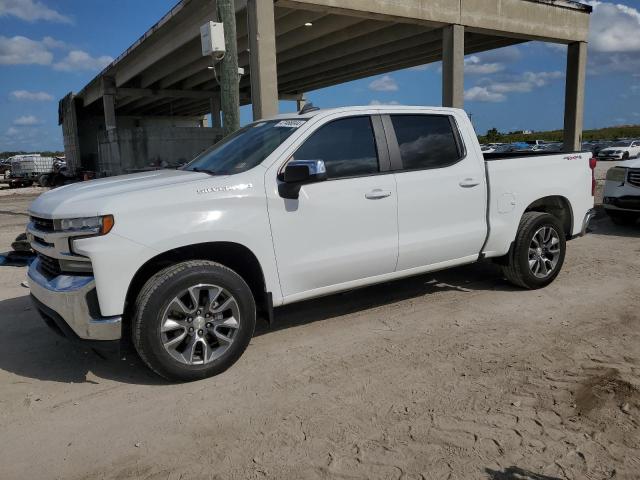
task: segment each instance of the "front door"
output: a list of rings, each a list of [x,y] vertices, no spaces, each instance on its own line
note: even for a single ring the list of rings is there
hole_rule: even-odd
[[[276,188],[268,188],[267,195],[273,240],[283,297],[318,295],[339,290],[341,285],[394,271],[398,255],[397,196],[394,176],[380,159],[379,149],[388,160],[387,144],[379,145],[375,140],[385,136],[374,133],[374,126],[382,132],[380,118],[364,115],[336,119],[326,123],[309,136],[294,153],[291,160],[324,160],[329,178],[325,181],[302,186],[298,200],[280,198]],[[280,172],[285,165],[274,165],[275,172],[268,172],[267,176]]]

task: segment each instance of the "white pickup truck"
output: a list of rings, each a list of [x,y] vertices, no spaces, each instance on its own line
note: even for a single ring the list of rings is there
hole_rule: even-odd
[[[483,154],[470,121],[462,109],[376,106],[319,110],[314,108],[249,124],[205,152],[183,168],[122,176],[65,186],[41,195],[30,207],[29,239],[38,256],[27,271],[33,300],[47,323],[65,336],[99,344],[130,339],[143,360],[157,373],[172,380],[193,380],[220,373],[232,365],[250,343],[258,311],[271,320],[274,307],[380,282],[471,263],[488,257],[503,266],[506,278],[522,288],[542,288],[554,280],[563,265],[567,240],[584,234],[593,213],[593,160],[589,153],[541,154]]]

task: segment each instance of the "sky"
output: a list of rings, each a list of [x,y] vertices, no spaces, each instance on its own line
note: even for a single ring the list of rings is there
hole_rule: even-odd
[[[78,92],[100,71],[170,10],[177,0],[0,0],[0,150],[62,150],[62,133],[58,124],[57,101],[69,92]],[[465,106],[479,134],[495,126],[501,131],[562,129],[563,120],[566,46],[530,41],[524,44],[467,56],[465,60]],[[640,124],[640,0],[626,0],[622,2],[584,1],[594,7],[590,31],[585,106],[585,129],[628,124]],[[441,105],[441,70],[439,62],[347,83],[307,93],[307,98],[319,107],[378,104]],[[251,120],[251,107],[243,107],[241,113],[243,124]],[[281,112],[295,111],[295,102],[281,102]]]

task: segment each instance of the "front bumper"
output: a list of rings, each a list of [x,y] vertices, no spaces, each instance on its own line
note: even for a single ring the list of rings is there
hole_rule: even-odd
[[[622,160],[624,156],[624,153],[610,153],[606,152],[608,153],[599,153],[597,157],[597,159],[602,160]]]
[[[603,208],[611,210],[618,210],[627,211],[640,212],[640,196],[632,195],[623,195],[625,196],[615,197],[605,196],[603,199]]]
[[[72,339],[104,341],[120,340],[122,332],[122,317],[101,317],[95,292],[95,281],[93,276],[67,275],[60,275],[49,278],[39,271],[40,261],[37,257],[30,266],[28,272],[29,286],[37,308],[45,319],[56,323],[64,335]],[[67,330],[63,325],[69,326]],[[65,323],[60,326],[60,321]]]

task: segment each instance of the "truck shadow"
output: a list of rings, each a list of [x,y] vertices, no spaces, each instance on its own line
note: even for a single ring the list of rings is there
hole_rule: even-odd
[[[145,385],[156,385],[168,383],[151,372],[134,352],[126,352],[124,360],[116,354],[100,354],[58,336],[46,326],[27,295],[16,298],[0,301],[0,327],[9,341],[4,341],[0,353],[0,369],[22,377],[66,383],[95,382],[99,379],[107,379],[127,383]],[[478,290],[517,290],[503,279],[497,266],[487,263],[483,263],[387,283],[295,304],[277,309],[274,323],[270,328],[265,319],[259,319],[255,335],[263,335],[274,331],[344,315],[431,294],[436,292],[455,291],[463,293]]]
[[[88,349],[60,337],[48,328],[33,306],[27,294],[16,298],[0,301],[0,327],[5,334],[0,351],[0,369],[14,374],[20,377],[67,383],[97,383],[100,378],[135,384],[146,385],[162,384],[166,382],[148,370],[136,354],[126,354],[126,360],[122,360],[117,354],[99,355]]]
[[[490,480],[562,480],[558,477],[554,477],[538,474],[524,470],[518,467],[511,466],[501,471],[493,470],[486,468],[485,470]]]
[[[590,233],[595,235],[614,236],[634,238],[640,238],[640,220],[633,225],[615,225],[600,205],[596,207],[597,214],[596,218],[591,223]]]
[[[256,336],[262,335],[275,331],[346,315],[429,295],[440,292],[453,291],[465,293],[479,290],[488,291],[515,291],[519,290],[504,279],[498,266],[490,262],[482,262],[475,264],[426,274],[375,285],[289,305],[275,309],[274,322],[270,327],[266,321],[259,322],[256,328]]]

